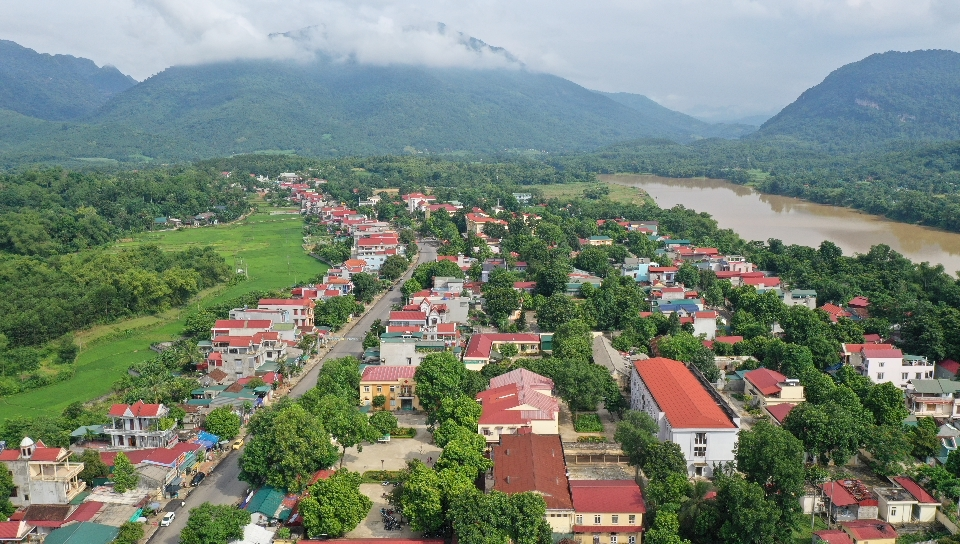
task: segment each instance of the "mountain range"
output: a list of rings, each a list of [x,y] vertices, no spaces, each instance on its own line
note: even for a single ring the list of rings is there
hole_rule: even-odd
[[[377,66],[320,56],[309,62],[248,60],[171,67],[140,83],[111,67],[98,68],[91,60],[62,55],[44,55],[7,41],[0,41],[0,165],[103,158],[125,162],[176,161],[254,152],[290,152],[317,157],[402,153],[500,152],[506,150],[583,151],[637,138],[662,138],[685,144],[707,138],[787,141],[863,147],[905,140],[960,140],[960,54],[948,51],[922,51],[874,55],[836,70],[759,128],[742,124],[711,124],[666,108],[640,94],[595,92],[560,77],[531,71],[500,49],[460,36],[474,50],[488,50],[511,60],[508,67],[492,69],[438,68],[408,65]]]

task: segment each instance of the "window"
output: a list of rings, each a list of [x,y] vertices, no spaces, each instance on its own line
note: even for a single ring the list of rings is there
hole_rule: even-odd
[[[598,514],[594,516],[594,524],[599,525],[601,522],[601,515]]]
[[[390,386],[389,388],[389,392],[394,393],[395,391],[395,386]]]
[[[695,476],[700,477],[704,476],[703,471],[703,467],[696,467],[695,470]]]
[[[631,514],[629,515],[628,516],[628,523],[631,524],[636,524],[636,516],[635,514]]]
[[[694,457],[705,457],[706,455],[706,447],[704,446],[696,446],[698,447],[694,447]]]
[[[890,515],[891,517],[895,517],[897,514],[897,508],[896,506],[892,506],[890,509]]]
[[[619,516],[617,515],[612,515],[611,518],[612,524],[618,524],[619,522]]]
[[[390,405],[391,407],[395,407],[396,405],[396,400],[392,400],[394,399],[390,400]]]
[[[707,437],[706,433],[696,433],[695,435],[695,439],[694,443],[700,445],[705,445],[707,442]]]
[[[909,379],[909,373],[905,373],[907,372],[903,373],[902,374],[902,380],[906,380]]]
[[[364,386],[364,392],[370,393],[370,386]]]
[[[632,535],[630,536],[628,536],[628,544],[636,544],[636,537]]]
[[[884,378],[884,372],[883,374],[882,372],[877,374],[877,379],[879,380],[883,380]]]
[[[583,524],[583,516],[579,514],[575,516],[575,524]]]
[[[483,434],[486,436],[490,436],[491,433],[489,428],[484,428],[483,430]]]
[[[382,386],[377,386],[377,393],[382,393]]]
[[[921,372],[917,372],[915,375],[916,379],[921,379],[922,375],[922,373]]]
[[[611,543],[609,544],[617,544],[617,540],[618,538],[616,534],[611,534],[609,542]]]
[[[885,363],[881,361],[882,362],[879,362],[878,366],[880,367],[884,367]]]

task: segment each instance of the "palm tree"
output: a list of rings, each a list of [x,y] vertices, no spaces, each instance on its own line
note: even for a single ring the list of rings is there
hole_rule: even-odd
[[[691,495],[681,506],[678,516],[680,523],[684,533],[691,534],[696,526],[696,520],[701,516],[707,501],[707,496],[712,490],[712,485],[708,480],[698,479],[693,482],[691,489]]]

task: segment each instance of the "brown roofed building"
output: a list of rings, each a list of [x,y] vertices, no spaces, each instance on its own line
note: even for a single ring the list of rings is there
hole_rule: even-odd
[[[643,515],[646,511],[645,502],[638,484],[631,480],[571,480],[569,484],[575,511],[573,532],[575,539],[580,538],[581,542],[590,542],[602,544],[635,544],[640,540],[643,523]]]
[[[493,489],[509,494],[532,492],[542,496],[546,504],[546,520],[550,525],[554,533],[568,534],[572,532],[574,509],[567,476],[562,444],[559,435],[518,434],[520,435],[501,435],[500,444],[492,446],[491,457],[493,464]]]

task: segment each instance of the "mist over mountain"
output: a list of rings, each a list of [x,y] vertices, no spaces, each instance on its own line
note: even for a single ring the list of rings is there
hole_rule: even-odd
[[[602,95],[639,112],[651,120],[655,120],[662,127],[668,127],[675,132],[687,134],[689,139],[714,138],[735,139],[755,131],[760,124],[752,125],[741,123],[708,123],[686,114],[669,109],[643,95],[620,92],[616,93],[598,92]]]
[[[135,85],[135,80],[111,66],[98,67],[93,61],[68,55],[57,55],[41,54],[10,41],[0,40],[0,108],[47,120],[62,120],[73,119],[93,113],[112,96]]]
[[[871,146],[900,141],[928,141],[960,139],[960,54],[943,49],[907,52],[890,52],[872,55],[860,61],[843,66],[827,76],[823,82],[809,89],[761,127],[754,137],[768,139],[792,139],[841,146]]]

